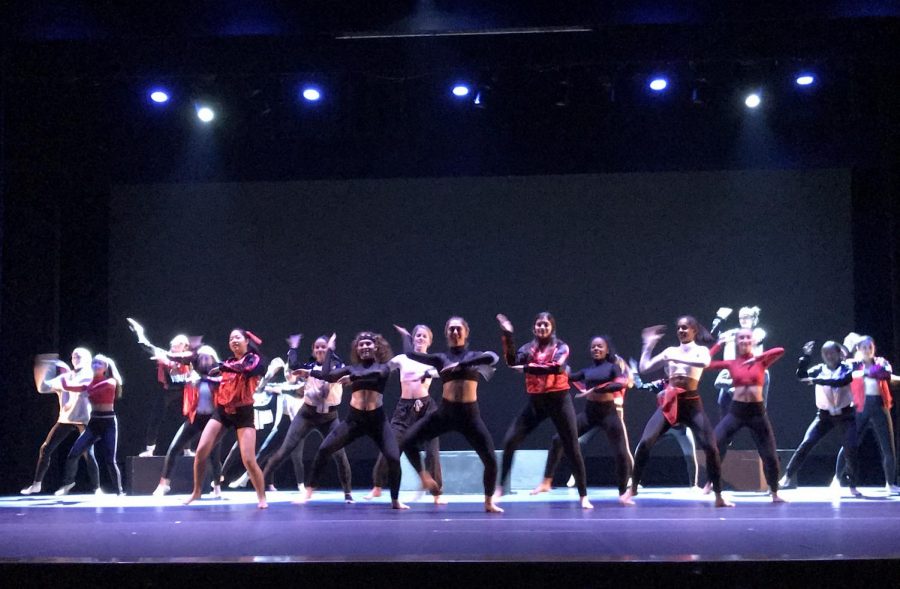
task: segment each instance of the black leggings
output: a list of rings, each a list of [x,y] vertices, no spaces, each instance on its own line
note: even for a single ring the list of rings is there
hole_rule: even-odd
[[[606,433],[609,444],[615,458],[617,484],[620,494],[625,493],[627,481],[631,474],[632,463],[625,428],[614,401],[587,401],[584,412],[578,414],[576,419],[577,433],[580,441],[593,436],[597,431],[602,430]],[[545,468],[544,477],[551,480],[563,455],[563,444],[558,434],[552,438],[551,447],[549,451]]]
[[[196,414],[193,424],[187,418],[174,437],[167,451],[161,477],[170,480],[175,464],[176,457],[196,438],[201,434],[212,415],[206,415]],[[210,455],[209,459],[213,474],[213,481],[218,484],[221,474],[222,467],[221,456],[221,444],[217,441]]]
[[[437,410],[437,404],[429,397],[424,397],[420,399],[400,399],[391,418],[390,425],[396,436],[399,444],[401,444],[409,429],[415,424]],[[439,438],[436,437],[425,443],[425,466],[437,484],[438,488],[432,491],[432,495],[440,495],[442,486],[442,475],[439,452]],[[388,474],[386,461],[380,454],[373,470],[373,481],[375,487],[383,487]]]
[[[180,415],[181,408],[183,397],[183,385],[181,386],[174,386],[169,389],[163,389],[157,392],[148,418],[145,436],[145,443],[148,447],[157,445],[159,429],[164,420],[168,421],[170,414],[173,418],[176,412]]]
[[[775,494],[778,490],[779,463],[773,431],[763,402],[743,402],[732,400],[729,412],[719,423],[715,429],[715,435],[720,458],[723,462],[728,446],[736,433],[741,429],[745,427],[749,428],[763,463],[765,477],[770,489]]]
[[[81,434],[85,429],[85,425],[79,424],[61,423],[57,422],[49,431],[45,440],[41,446],[34,478],[34,482],[42,482],[49,468],[52,455],[60,444],[71,434],[75,432]],[[99,488],[99,469],[92,445],[87,450],[85,456],[89,478],[93,488]]]
[[[839,415],[832,415],[826,410],[818,410],[816,416],[809,426],[801,443],[788,463],[785,473],[787,477],[791,478],[795,477],[809,453],[832,429],[837,428],[843,439],[842,443],[844,455],[846,459],[850,486],[856,486],[857,466],[857,434],[856,421],[853,408],[846,406]]]
[[[403,443],[403,451],[417,473],[424,471],[419,450],[421,444],[453,430],[462,434],[475,451],[481,460],[484,468],[483,483],[486,497],[492,496],[496,488],[497,474],[497,465],[493,440],[481,417],[477,402],[454,402],[443,399],[435,412],[429,414],[410,428]]]
[[[115,484],[118,495],[123,493],[121,474],[116,461],[117,439],[117,419],[114,412],[95,412],[84,430],[73,445],[67,457],[63,485],[74,484],[79,457],[98,441],[101,443],[103,461],[107,468],[111,481]]]
[[[712,427],[703,409],[702,400],[698,397],[685,398],[680,395],[677,400],[678,406],[678,418],[676,423],[682,424],[691,429],[696,442],[705,453],[708,479],[713,484],[713,490],[717,493],[721,492],[721,465]],[[650,456],[650,451],[661,435],[672,427],[663,414],[661,409],[657,409],[652,416],[645,427],[642,437],[636,448],[634,470],[632,480],[632,492],[636,494],[642,475]]]
[[[585,466],[578,442],[578,427],[573,403],[568,391],[557,391],[540,394],[529,394],[529,400],[519,416],[510,426],[505,436],[501,475],[501,486],[506,487],[509,477],[515,452],[527,436],[549,417],[555,425],[558,437],[568,460],[572,465],[577,488],[580,496],[584,498],[587,494]]]
[[[883,400],[880,396],[866,395],[863,412],[858,412],[855,417],[857,440],[856,445],[858,449],[866,427],[870,427],[880,449],[882,460],[882,467],[886,484],[896,484],[896,457],[892,422],[889,410],[884,407]],[[838,473],[842,470],[842,464],[841,455],[839,455]]]
[[[360,410],[350,407],[346,420],[338,424],[328,435],[322,443],[314,459],[308,482],[308,487],[317,488],[321,472],[325,464],[334,454],[359,437],[366,436],[371,438],[384,456],[388,464],[390,493],[393,501],[398,501],[401,478],[400,454],[397,442],[382,408],[366,411]]]
[[[306,437],[314,431],[318,431],[324,440],[341,424],[335,407],[327,413],[318,413],[315,407],[304,403],[299,412],[291,423],[284,441],[280,447],[264,464],[264,477],[267,484],[272,484],[274,477],[274,473],[287,457],[291,456],[298,485],[304,482],[303,448]],[[340,483],[345,494],[351,493],[351,468],[345,452],[342,448],[333,453],[333,458],[338,469],[338,475]]]

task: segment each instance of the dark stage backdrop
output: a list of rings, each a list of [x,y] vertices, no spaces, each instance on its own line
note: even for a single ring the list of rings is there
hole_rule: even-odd
[[[350,340],[361,329],[380,330],[399,349],[391,324],[431,324],[436,334],[435,348],[443,348],[442,326],[450,314],[462,314],[471,323],[473,348],[498,350],[501,342],[493,315],[501,311],[511,318],[524,344],[535,312],[547,309],[556,314],[560,336],[572,346],[571,366],[576,369],[589,362],[588,345],[592,334],[609,333],[623,356],[639,356],[641,328],[662,322],[670,327],[664,345],[675,343],[672,324],[679,314],[695,314],[707,325],[719,306],[739,307],[756,304],[762,308],[761,325],[768,331],[767,346],[786,346],[787,358],[773,367],[770,406],[780,447],[796,447],[814,411],[812,390],[797,385],[793,373],[800,346],[805,340],[843,337],[853,325],[850,171],[832,169],[805,171],[740,171],[521,177],[439,178],[215,184],[158,184],[114,187],[110,204],[109,351],[119,359],[127,383],[120,407],[123,457],[141,449],[144,416],[156,391],[155,371],[125,325],[126,315],[144,323],[152,340],[163,347],[175,333],[200,334],[222,354],[230,327],[245,326],[263,337],[266,355],[283,354],[286,334],[304,332],[304,348],[319,334],[338,332],[338,351],[346,357]],[[507,426],[526,401],[521,376],[502,366],[491,382],[480,386],[480,407],[499,447]],[[625,403],[629,434],[634,445],[655,403],[649,394],[633,393]],[[545,448],[552,432],[548,423],[527,441],[527,447]],[[375,447],[368,440],[350,449],[351,457],[371,457]],[[712,374],[702,384],[707,407],[715,414]],[[389,412],[400,394],[396,376],[384,399]],[[441,441],[444,449],[465,449],[464,441],[452,435]],[[594,443],[587,454],[605,453],[605,443]],[[738,444],[749,448],[749,436]]]

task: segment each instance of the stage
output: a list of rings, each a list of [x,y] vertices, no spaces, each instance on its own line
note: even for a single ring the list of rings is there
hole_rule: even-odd
[[[45,563],[80,568],[96,575],[103,568],[133,573],[135,564],[145,574],[194,564],[229,578],[255,570],[285,573],[291,563],[305,570],[340,570],[343,575],[388,567],[402,576],[424,571],[423,566],[466,564],[469,570],[523,574],[531,568],[524,581],[537,581],[544,574],[584,575],[598,567],[607,575],[665,573],[720,577],[727,586],[754,586],[762,580],[806,570],[827,571],[840,564],[840,574],[822,579],[835,581],[856,569],[871,573],[894,565],[889,559],[900,558],[900,496],[888,497],[882,489],[863,488],[864,498],[849,498],[846,489],[810,487],[782,492],[789,503],[775,505],[762,493],[729,493],[737,507],[714,509],[711,497],[686,488],[649,488],[642,491],[634,508],[619,505],[612,489],[590,489],[595,510],[580,510],[574,489],[560,489],[534,498],[521,490],[501,501],[505,514],[484,514],[478,495],[449,495],[449,505],[434,506],[430,497],[401,493],[412,509],[404,512],[389,509],[386,496],[370,502],[363,500],[364,490],[355,491],[356,504],[345,504],[340,493],[323,491],[306,505],[294,505],[298,492],[270,492],[268,510],[257,510],[253,492],[226,492],[221,499],[204,499],[191,506],[181,506],[182,497],[68,495],[0,498],[3,565],[33,581],[48,569],[31,565]],[[756,565],[752,579],[731,578],[727,572],[744,563]]]

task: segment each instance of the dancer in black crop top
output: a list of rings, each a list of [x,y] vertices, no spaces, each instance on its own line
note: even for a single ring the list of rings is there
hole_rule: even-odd
[[[478,352],[467,349],[469,326],[462,317],[451,317],[444,326],[449,348],[446,352],[429,354],[415,352],[410,334],[405,328],[395,326],[404,338],[404,352],[409,358],[434,367],[438,370],[443,383],[443,398],[438,410],[423,418],[410,428],[402,445],[403,451],[419,475],[425,488],[431,490],[437,490],[437,483],[423,466],[419,450],[422,444],[449,431],[456,431],[462,434],[477,453],[484,466],[483,482],[485,493],[484,507],[486,512],[499,513],[504,511],[494,504],[493,496],[497,477],[497,464],[494,452],[494,444],[490,434],[481,418],[477,402],[477,380],[479,375],[488,380],[492,375],[498,358],[493,352]]]
[[[351,365],[335,368],[332,363],[335,344],[335,335],[330,338],[322,370],[311,370],[309,376],[329,382],[337,382],[345,377],[349,379],[352,391],[351,406],[347,418],[330,433],[322,443],[315,457],[307,485],[306,499],[312,497],[323,469],[333,454],[358,438],[367,435],[375,442],[387,462],[392,508],[408,510],[408,506],[398,501],[401,475],[398,444],[382,408],[382,395],[393,367],[388,363],[393,354],[390,345],[380,334],[368,332],[360,332],[351,343]]]

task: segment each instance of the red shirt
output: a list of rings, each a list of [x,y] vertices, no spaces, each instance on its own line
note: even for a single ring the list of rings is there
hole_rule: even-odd
[[[253,394],[256,389],[261,377],[262,368],[259,355],[248,351],[241,359],[230,358],[220,365],[222,380],[215,394],[215,403],[224,409],[226,413],[235,413],[238,407],[253,405]]]
[[[107,404],[114,404],[116,397],[117,381],[112,378],[103,378],[95,377],[88,385],[71,385],[67,384],[63,380],[63,388],[72,392],[80,392],[86,394],[89,400],[92,405]]]
[[[756,361],[748,365],[744,363],[754,357],[753,354],[729,360],[712,361],[706,369],[711,370],[729,370],[732,380],[732,386],[736,387],[743,386],[764,386],[766,369],[783,355],[785,350],[781,348],[773,348],[755,357]]]

